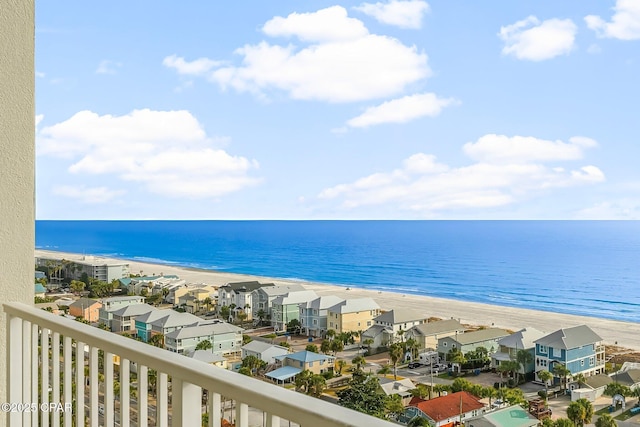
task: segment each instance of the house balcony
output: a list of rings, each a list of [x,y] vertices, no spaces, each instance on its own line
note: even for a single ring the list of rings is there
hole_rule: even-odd
[[[207,413],[209,427],[220,427],[223,419],[231,418],[237,427],[296,425],[304,427],[347,426],[388,427],[394,424],[274,385],[229,371],[125,337],[19,303],[10,303],[3,306],[7,319],[7,396],[13,410],[7,414],[8,426],[85,426],[139,426],[175,426],[196,427],[202,425],[202,414]]]

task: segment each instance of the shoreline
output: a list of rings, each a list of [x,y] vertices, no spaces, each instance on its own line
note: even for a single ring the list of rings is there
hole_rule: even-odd
[[[459,319],[461,323],[481,326],[496,327],[516,331],[526,327],[533,327],[547,333],[563,328],[586,324],[602,337],[605,343],[635,350],[640,350],[640,327],[639,323],[569,314],[557,313],[526,308],[503,306],[413,294],[405,294],[361,288],[269,277],[265,276],[231,273],[220,271],[135,261],[117,258],[78,254],[40,249],[34,249],[35,256],[46,255],[73,260],[78,260],[85,256],[92,256],[97,259],[128,263],[132,274],[137,274],[142,271],[146,274],[159,273],[176,275],[190,283],[204,283],[216,286],[220,286],[228,282],[257,280],[264,283],[287,284],[296,283],[316,292],[320,296],[333,295],[343,298],[373,298],[384,310],[397,309],[410,309],[424,312],[426,317],[453,318]]]

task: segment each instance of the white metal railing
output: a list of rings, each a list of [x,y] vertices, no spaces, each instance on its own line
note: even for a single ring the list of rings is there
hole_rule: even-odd
[[[8,413],[9,426],[71,427],[76,426],[173,426],[198,427],[202,424],[203,390],[207,390],[208,401],[205,406],[209,427],[219,427],[227,412],[225,403],[232,403],[228,418],[233,418],[236,427],[245,427],[259,425],[271,427],[294,423],[303,427],[346,426],[388,427],[393,424],[352,410],[216,367],[109,332],[20,303],[4,304],[8,325],[8,361],[7,392],[10,406],[1,408]],[[131,388],[137,389],[137,397],[130,394]],[[154,394],[147,390],[153,381]],[[119,394],[113,387],[119,383]]]

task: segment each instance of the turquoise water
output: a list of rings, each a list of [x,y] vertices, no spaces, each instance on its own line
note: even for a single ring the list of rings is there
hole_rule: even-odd
[[[638,322],[640,318],[640,222],[574,221],[36,221],[36,248],[109,256],[141,261],[292,279],[440,297]]]

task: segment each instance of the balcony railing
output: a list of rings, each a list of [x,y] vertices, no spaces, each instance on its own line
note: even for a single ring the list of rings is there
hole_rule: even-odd
[[[294,423],[303,427],[347,426],[390,427],[391,423],[255,379],[216,367],[164,350],[19,303],[4,304],[8,325],[8,361],[7,392],[11,407],[2,408],[6,413],[9,408],[9,426],[18,426],[84,426],[87,419],[90,427],[107,426],[174,426],[197,427],[202,424],[203,402],[209,426],[219,427],[225,414],[239,427],[258,425],[273,427]],[[234,415],[224,409],[230,401],[235,408]],[[132,397],[130,391],[133,387],[138,394]],[[203,389],[209,398],[203,401]],[[119,392],[113,387],[119,383]],[[149,393],[150,384],[155,392]]]

